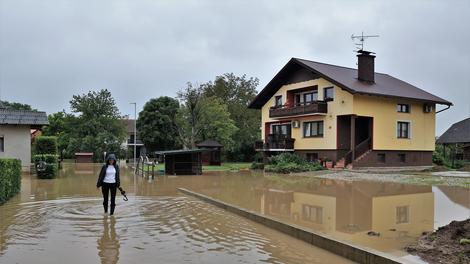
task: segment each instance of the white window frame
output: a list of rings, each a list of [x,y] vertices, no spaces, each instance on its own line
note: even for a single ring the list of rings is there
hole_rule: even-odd
[[[395,129],[396,138],[399,139],[412,139],[412,124],[411,120],[397,120],[395,124],[396,124]],[[408,131],[409,129],[408,133],[408,137],[406,138],[399,137],[398,130],[398,123],[401,122],[405,122],[409,124]]]

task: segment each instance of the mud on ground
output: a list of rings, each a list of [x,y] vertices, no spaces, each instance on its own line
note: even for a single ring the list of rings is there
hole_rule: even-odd
[[[439,228],[437,231],[423,235],[415,245],[406,246],[406,250],[411,254],[420,256],[423,259],[431,264],[438,263],[444,263],[448,264],[453,263],[470,263],[470,218],[463,221],[454,221],[447,225]]]

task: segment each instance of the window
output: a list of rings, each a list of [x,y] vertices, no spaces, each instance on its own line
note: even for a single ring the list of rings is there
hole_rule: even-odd
[[[318,159],[318,153],[307,153],[306,156],[306,160],[310,162],[316,162]]]
[[[315,92],[305,93],[303,95],[304,103],[307,104],[311,103],[315,101],[317,101],[318,98],[316,90]]]
[[[396,208],[396,223],[399,224],[405,223],[409,223],[409,206],[399,206],[397,207]]]
[[[385,153],[378,153],[377,156],[377,161],[383,163],[385,163],[386,159],[386,157]]]
[[[408,113],[410,112],[410,105],[408,104],[397,104],[397,112]]]
[[[301,94],[295,94],[295,100],[294,98],[295,104],[296,105],[300,105],[302,102],[301,98]]]
[[[323,209],[322,207],[314,206],[303,204],[302,207],[302,220],[311,222],[319,224],[322,224],[323,214]]]
[[[4,136],[0,136],[0,152],[4,152]]]
[[[282,105],[282,96],[275,96],[275,107],[281,107]]]
[[[281,125],[272,125],[272,134],[283,135],[291,135],[291,125],[289,124],[283,124]]]
[[[406,162],[406,154],[400,153],[399,155],[398,153],[398,158],[400,162]]]
[[[402,121],[398,121],[397,124],[397,138],[410,138],[410,122]]]
[[[303,133],[304,131],[304,137],[322,137],[323,135],[323,121],[314,121],[312,122],[304,122],[304,128]]]
[[[324,88],[324,101],[333,101],[334,97],[334,88],[332,87],[326,87],[328,88]]]

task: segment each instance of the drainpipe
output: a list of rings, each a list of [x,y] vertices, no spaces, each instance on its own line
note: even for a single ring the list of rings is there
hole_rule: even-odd
[[[447,108],[442,109],[436,112],[436,114],[444,111],[450,108],[451,106],[452,105],[447,105]]]

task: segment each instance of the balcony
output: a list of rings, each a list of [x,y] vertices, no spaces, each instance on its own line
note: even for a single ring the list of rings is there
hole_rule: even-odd
[[[255,142],[255,149],[258,151],[293,151],[294,149],[294,143],[295,139],[285,135],[279,134],[269,134],[267,140],[266,138],[266,142],[260,141]]]
[[[285,105],[278,107],[271,107],[269,110],[269,117],[274,118],[294,116],[312,114],[327,114],[327,102],[323,101],[316,101],[314,102],[297,104],[295,105]]]

